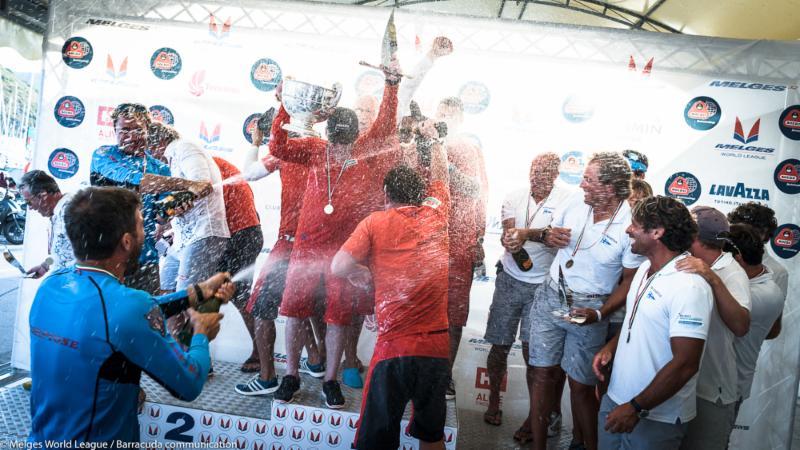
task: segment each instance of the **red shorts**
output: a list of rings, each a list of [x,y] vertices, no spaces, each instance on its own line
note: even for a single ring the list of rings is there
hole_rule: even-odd
[[[455,327],[462,327],[466,326],[469,312],[470,292],[473,279],[473,261],[471,257],[467,258],[460,256],[456,259],[452,258],[456,256],[452,254],[449,266],[448,287],[448,317],[449,325]]]
[[[329,324],[344,326],[352,324],[354,315],[372,315],[373,305],[373,292],[368,293],[352,285],[348,280],[334,276],[330,271],[331,262],[336,251],[308,250],[299,250],[295,249],[291,256],[286,282],[286,286],[280,309],[280,314],[289,317],[304,319],[312,316],[314,312],[315,295],[321,283],[324,284],[326,303],[325,321]]]

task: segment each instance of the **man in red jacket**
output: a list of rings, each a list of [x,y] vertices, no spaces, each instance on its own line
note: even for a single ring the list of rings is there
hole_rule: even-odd
[[[302,320],[312,316],[314,308],[314,293],[323,286],[326,297],[326,339],[327,365],[323,390],[327,406],[336,409],[344,407],[344,398],[336,378],[343,351],[344,337],[355,315],[371,314],[372,294],[369,287],[357,286],[349,280],[331,276],[330,263],[337,250],[344,243],[361,219],[381,207],[375,199],[382,199],[383,177],[398,160],[395,128],[399,66],[395,60],[386,71],[386,85],[378,117],[370,129],[360,134],[355,112],[346,108],[335,108],[327,122],[328,141],[317,138],[288,139],[287,133],[279,128],[270,142],[270,154],[284,161],[308,166],[309,174],[293,249],[287,274],[286,285],[280,311],[286,318],[287,371],[275,396],[277,402],[290,402],[300,385],[298,370],[300,351],[304,341],[301,328]],[[275,122],[282,125],[290,118],[282,107]],[[387,147],[387,140],[394,140],[395,144]]]

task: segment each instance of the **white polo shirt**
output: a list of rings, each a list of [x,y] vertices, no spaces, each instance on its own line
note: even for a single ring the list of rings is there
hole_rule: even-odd
[[[771,256],[765,247],[762,263],[764,265],[769,269],[772,274],[772,279],[778,286],[781,289],[784,299],[787,297],[788,289],[788,272],[784,265]]]
[[[514,219],[514,228],[533,228],[537,229],[547,227],[551,223],[554,210],[571,195],[571,189],[555,185],[549,196],[538,203],[532,198],[529,187],[517,190],[507,195],[503,202],[501,212],[501,220]],[[523,246],[530,256],[534,266],[527,272],[520,270],[511,253],[505,250],[500,259],[503,266],[503,271],[517,280],[533,284],[542,283],[551,266],[555,253],[555,249],[550,248],[541,243],[530,241],[526,241]]]
[[[698,397],[711,402],[716,402],[719,398],[723,404],[730,404],[738,400],[738,394],[736,357],[733,346],[735,336],[722,320],[715,305],[710,324],[707,343],[699,375],[697,390]],[[711,267],[740,305],[750,310],[751,304],[749,282],[747,275],[730,253],[724,252]]]
[[[657,374],[673,357],[669,339],[675,337],[686,337],[706,340],[713,303],[711,287],[698,275],[678,271],[675,267],[676,262],[689,254],[685,252],[663,267],[647,287],[647,273],[651,265],[650,261],[645,261],[636,272],[626,300],[626,313],[615,356],[608,394],[611,399],[618,404],[626,403],[639,394],[650,384]],[[674,424],[679,417],[683,424],[696,416],[695,388],[698,378],[696,374],[674,395],[651,410],[648,419]],[[637,296],[641,291],[641,298],[630,332],[628,326]]]
[[[764,340],[775,322],[782,313],[785,299],[778,285],[774,282],[772,273],[768,269],[762,274],[749,280],[749,284],[752,304],[749,333],[744,336],[734,338],[734,349],[736,356],[738,379],[738,393],[744,399],[749,398],[760,350]]]
[[[552,226],[571,228],[570,243],[564,248],[558,250],[550,271],[550,276],[554,281],[559,279],[558,270],[560,266],[568,286],[573,291],[586,294],[610,294],[618,284],[623,268],[636,268],[647,258],[631,253],[630,238],[625,231],[631,223],[631,210],[627,201],[623,201],[620,209],[604,234],[609,220],[594,223],[590,213],[591,207],[584,202],[584,192],[579,188],[554,214]],[[579,249],[573,258],[572,254],[587,217],[588,221]],[[572,258],[574,262],[571,268],[566,268],[566,264]]]

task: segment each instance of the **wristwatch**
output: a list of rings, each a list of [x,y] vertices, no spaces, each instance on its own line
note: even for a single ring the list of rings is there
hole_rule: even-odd
[[[630,399],[630,403],[634,408],[636,412],[638,417],[641,419],[647,418],[649,415],[649,410],[644,409],[636,402],[635,398]]]

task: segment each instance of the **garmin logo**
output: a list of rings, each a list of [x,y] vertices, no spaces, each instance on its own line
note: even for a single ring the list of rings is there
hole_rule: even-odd
[[[712,184],[709,194],[719,196],[738,198],[755,200],[770,201],[768,189],[754,188],[747,187],[742,183],[738,183],[734,186]]]
[[[745,89],[760,90],[780,92],[785,91],[787,87],[783,85],[773,85],[758,83],[754,83],[730,81],[715,80],[708,85],[712,87],[736,88]]]
[[[148,31],[150,27],[143,25],[135,24],[104,19],[95,19],[91,18],[87,20],[86,24],[93,25],[107,26],[127,29],[144,31]]]

